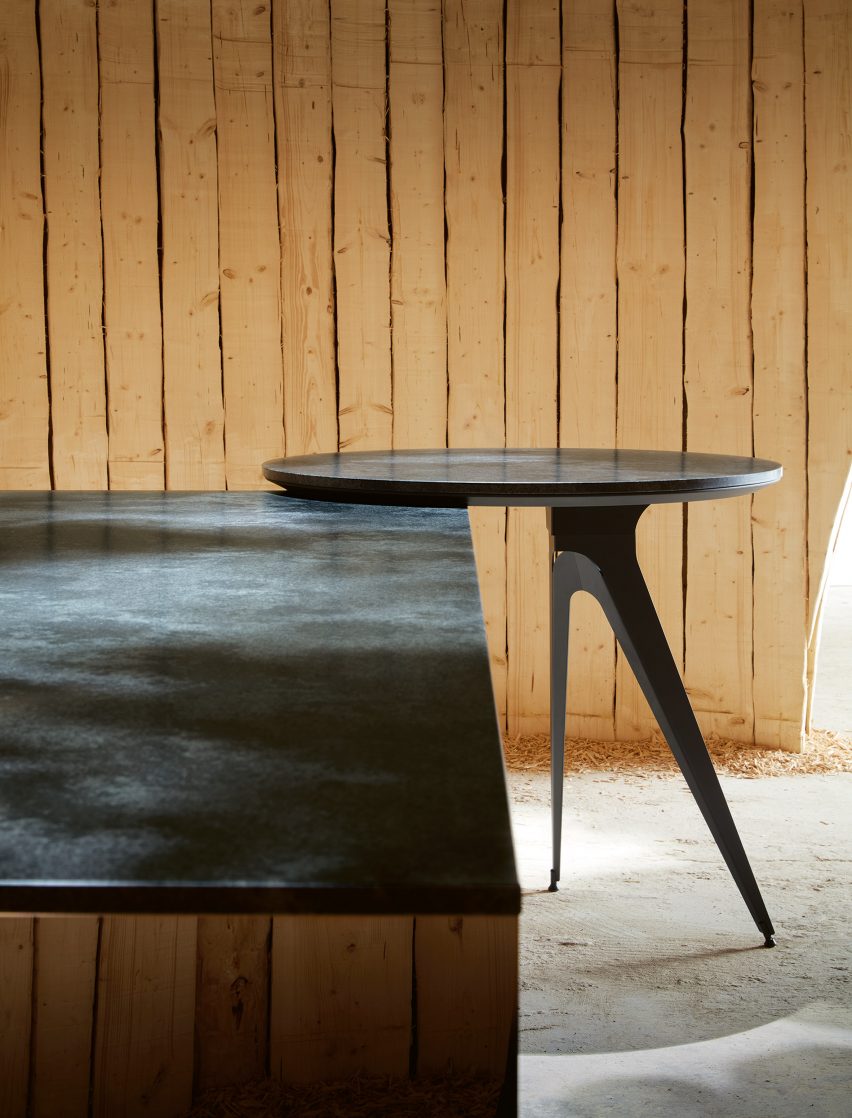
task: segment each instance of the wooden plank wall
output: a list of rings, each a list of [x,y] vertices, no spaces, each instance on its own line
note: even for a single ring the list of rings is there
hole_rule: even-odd
[[[0,349],[0,487],[48,489],[51,484],[49,441],[49,408],[46,351],[44,285],[44,209],[41,167],[41,86],[40,61],[34,5],[28,0],[16,0],[0,6],[0,233]]]
[[[505,88],[504,6],[502,0],[445,0],[443,7],[443,39],[445,90],[444,113],[448,409],[447,445],[451,447],[503,446],[505,442],[505,214],[502,175],[505,129]],[[501,508],[472,510],[470,518],[477,560],[496,702],[502,714],[506,709],[507,655],[506,586],[506,514]]]
[[[604,448],[615,446],[617,406],[617,302],[616,233],[618,89],[614,7],[591,0],[566,0],[563,11],[562,56],[562,226],[559,289],[560,296],[559,445]],[[589,595],[577,595],[571,605],[571,636],[568,708],[571,712],[571,733],[576,737],[606,740],[614,738],[615,638],[597,603]]]
[[[828,544],[849,467],[850,404],[850,7],[844,0],[617,0],[269,0],[9,0],[0,11],[0,231],[0,485],[9,488],[258,488],[261,460],[277,454],[376,447],[609,445],[753,453],[783,460],[782,485],[747,500],[653,509],[642,526],[639,551],[704,731],[759,744],[799,749]],[[472,515],[497,704],[509,733],[542,731],[547,726],[546,535],[541,514],[477,509]],[[650,714],[595,605],[580,598],[573,615],[569,734],[598,738],[640,738],[654,729]]]
[[[684,443],[683,379],[684,221],[683,150],[682,146],[684,13],[681,0],[651,0],[648,4],[622,0],[617,6],[619,41],[618,70],[618,191],[617,214],[618,352],[616,446],[680,450]],[[640,524],[637,539],[638,553],[676,662],[683,662],[684,588],[682,574],[683,510],[678,504],[653,507]],[[615,707],[615,737],[628,739],[648,735],[655,723],[620,650],[617,656]]]
[[[752,79],[754,110],[754,219],[751,302],[754,364],[753,430],[755,455],[774,456],[784,463],[785,475],[781,483],[753,496],[754,619],[754,733],[757,741],[795,751],[801,738],[803,700],[801,647],[807,642],[807,423],[805,361],[806,317],[805,242],[804,91],[802,5],[781,0],[755,0],[754,13]]]
[[[545,447],[557,445],[557,390],[560,166],[560,16],[558,0],[512,0],[507,9],[506,86],[506,445],[512,447]],[[507,667],[507,718],[515,731],[539,730],[540,713],[549,704],[549,540],[544,509],[510,509],[507,520],[507,641],[510,652]]]
[[[108,485],[108,439],[106,411],[103,246],[100,188],[98,11],[85,0],[45,0],[38,8],[42,63],[42,128],[44,200],[47,225],[44,276],[49,359],[51,465],[56,489],[105,489]]]
[[[808,438],[807,460],[809,621],[812,629],[809,675],[813,674],[818,643],[818,631],[826,571],[825,558],[839,506],[852,480],[852,274],[852,114],[852,8],[847,0],[804,0],[804,26],[807,289],[807,359],[806,363]]]
[[[162,335],[158,254],[158,196],[155,142],[154,53],[154,9],[131,0],[119,0],[99,10],[98,33],[101,103],[101,216],[104,257],[104,330],[107,388],[109,486],[114,489],[161,489],[164,485]]]
[[[751,270],[751,236],[750,221],[752,104],[749,65],[749,0],[695,0],[689,9],[684,145],[686,196],[686,309],[684,343],[684,408],[687,446],[700,446],[702,450],[751,455],[753,442],[753,381],[749,293]],[[703,728],[733,740],[754,741],[753,702],[752,536],[750,500],[699,502],[687,509],[685,614],[684,621],[685,677],[695,708],[702,713]]]

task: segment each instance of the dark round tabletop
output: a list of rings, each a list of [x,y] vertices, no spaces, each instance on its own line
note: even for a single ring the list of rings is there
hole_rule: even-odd
[[[663,451],[584,449],[440,449],[328,453],[271,460],[263,464],[263,475],[295,497],[366,503],[435,506],[510,505],[559,506],[644,504],[690,501],[749,493],[779,480],[783,470],[777,462],[744,457]]]

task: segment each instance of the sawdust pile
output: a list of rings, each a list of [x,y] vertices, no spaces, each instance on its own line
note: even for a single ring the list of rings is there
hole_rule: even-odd
[[[266,1080],[235,1087],[207,1090],[201,1096],[185,1118],[495,1118],[500,1086],[495,1081],[476,1077],[455,1076],[436,1079],[395,1080],[384,1077],[357,1076],[343,1081],[287,1085],[275,1080]]]
[[[756,778],[798,774],[852,772],[852,737],[829,731],[815,730],[808,738],[802,753],[760,749],[710,735],[706,740],[716,771],[722,774]],[[607,771],[625,774],[673,773],[679,770],[662,735],[656,734],[648,740],[635,742],[607,742],[579,739],[566,739],[565,772]],[[536,734],[504,738],[504,751],[508,768],[516,770],[548,770],[550,762],[548,735]]]

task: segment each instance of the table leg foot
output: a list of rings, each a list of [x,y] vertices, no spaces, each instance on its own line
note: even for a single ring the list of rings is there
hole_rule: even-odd
[[[771,948],[777,945],[774,936],[775,932],[771,921],[768,919],[764,921],[758,921],[758,927],[765,937],[764,947]]]
[[[558,886],[557,884],[558,878],[555,870],[551,870],[550,877],[551,878],[550,883],[548,887],[548,892],[554,892],[558,891]]]

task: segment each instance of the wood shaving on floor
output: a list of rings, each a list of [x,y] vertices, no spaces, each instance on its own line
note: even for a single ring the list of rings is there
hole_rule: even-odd
[[[775,749],[762,749],[710,735],[705,739],[716,770],[721,774],[753,778],[818,773],[852,772],[852,736],[816,729],[807,739],[801,754]],[[565,773],[601,771],[635,775],[675,773],[679,771],[665,740],[658,734],[643,741],[619,742],[566,738]],[[504,751],[507,767],[514,770],[548,770],[550,765],[550,742],[547,734],[504,736]]]
[[[347,1080],[304,1084],[284,1084],[276,1080],[257,1081],[234,1087],[211,1089],[204,1092],[185,1118],[495,1118],[500,1085],[492,1080],[479,1077],[455,1076],[401,1080],[384,1077],[356,1076]]]

